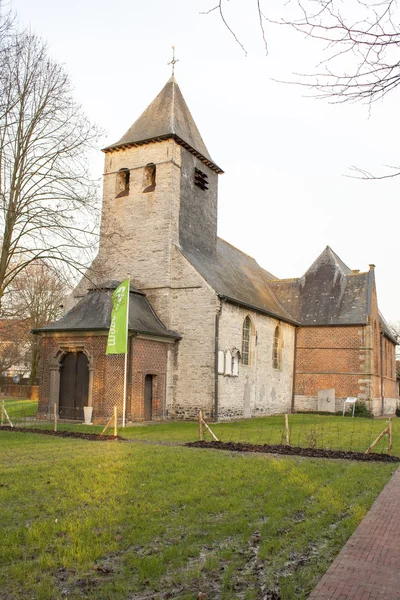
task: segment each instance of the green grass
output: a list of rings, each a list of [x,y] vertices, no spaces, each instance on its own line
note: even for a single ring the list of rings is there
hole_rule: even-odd
[[[235,454],[177,447],[109,442],[100,443],[2,431],[0,435],[0,522],[3,542],[0,546],[0,598],[51,600],[60,598],[102,600],[133,600],[137,598],[195,600],[200,592],[206,592],[209,598],[256,600],[261,588],[280,591],[282,600],[303,600],[351,534],[395,469],[397,465]],[[158,431],[170,439],[174,430],[193,437],[190,423],[170,430],[165,425],[129,429],[137,431]]]
[[[37,410],[38,402],[34,400],[24,399],[9,398],[5,398],[5,407],[8,414],[11,420],[15,419],[19,420],[23,420],[28,418],[32,418],[36,416]],[[0,408],[1,411],[1,405]]]
[[[387,424],[386,420],[310,414],[296,414],[288,416],[291,432],[291,444],[295,446],[325,448],[364,452]],[[226,442],[233,441],[274,444],[286,443],[284,416],[279,415],[238,421],[212,424],[212,429],[219,439]],[[128,439],[140,441],[185,442],[199,440],[198,422],[164,422],[147,425],[138,424],[119,429],[119,434]],[[52,428],[52,423],[40,421],[32,423],[32,418],[36,413],[37,403],[33,401],[9,399],[5,403],[11,419],[16,424],[39,427]],[[103,426],[85,426],[80,423],[58,423],[59,430],[73,430],[83,432],[100,433]],[[393,418],[393,454],[400,457],[400,419]],[[375,448],[373,452],[386,452],[388,444],[386,435]],[[205,431],[206,439],[211,439],[210,434]],[[106,433],[113,434],[112,426]]]

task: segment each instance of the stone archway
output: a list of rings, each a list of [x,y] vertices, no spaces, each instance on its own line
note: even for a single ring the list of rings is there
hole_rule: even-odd
[[[56,406],[56,411],[60,418],[70,418],[83,419],[83,401],[88,406],[92,406],[93,380],[93,361],[92,357],[85,347],[81,344],[68,343],[59,347],[53,359],[50,369],[50,379],[49,412],[53,412],[55,404]],[[64,375],[61,374],[64,368]]]

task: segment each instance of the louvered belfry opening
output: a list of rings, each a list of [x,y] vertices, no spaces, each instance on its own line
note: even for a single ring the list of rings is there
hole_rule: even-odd
[[[202,189],[203,190],[207,190],[208,188],[208,175],[199,169],[195,167],[195,185]]]

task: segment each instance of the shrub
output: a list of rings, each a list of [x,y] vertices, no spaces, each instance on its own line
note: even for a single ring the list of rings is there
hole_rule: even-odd
[[[373,414],[364,401],[358,400],[355,404],[354,416],[368,418],[373,418]]]

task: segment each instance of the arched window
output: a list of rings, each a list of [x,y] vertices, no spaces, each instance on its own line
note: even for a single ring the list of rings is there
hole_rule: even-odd
[[[146,193],[154,191],[156,184],[156,165],[153,163],[149,163],[144,169],[143,192]]]
[[[130,176],[130,172],[128,168],[123,168],[118,171],[116,181],[116,198],[121,198],[119,197],[127,196],[129,193]]]
[[[252,325],[251,320],[248,315],[243,322],[242,333],[242,364],[249,365],[251,360],[251,345]]]
[[[273,344],[273,348],[272,361],[274,369],[281,369],[281,352],[282,344],[280,327],[276,326],[274,334]]]

